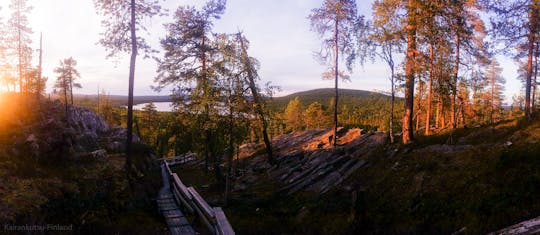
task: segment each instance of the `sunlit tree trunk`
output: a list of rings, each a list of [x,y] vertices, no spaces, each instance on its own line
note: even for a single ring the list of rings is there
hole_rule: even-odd
[[[339,30],[338,26],[339,20],[338,22],[338,17],[336,14],[335,25],[335,37],[334,35],[335,44],[335,95],[334,109],[333,136],[333,146],[337,146],[337,139],[338,117],[338,102],[339,98],[338,83],[339,70],[338,61],[339,56],[338,37]]]
[[[426,105],[426,115],[425,134],[427,137],[430,133],[430,126],[431,110],[432,86],[434,78],[434,64],[433,62],[434,58],[433,47],[433,43],[430,43],[429,52],[430,67],[428,89]]]
[[[243,41],[242,35],[238,33],[242,49],[244,63],[247,68],[247,72],[249,83],[248,83],[252,94],[255,107],[258,119],[262,126],[262,133],[268,157],[268,162],[273,166],[276,162],[273,152],[271,142],[267,132],[268,126],[262,107],[261,102],[262,102],[260,98],[259,93],[257,89],[255,81],[255,77],[253,73],[253,68],[249,59],[246,48]]]
[[[525,91],[525,115],[527,118],[531,118],[531,83],[533,70],[534,38],[535,36],[533,32],[529,32],[528,52],[527,65],[526,80]]]
[[[540,41],[536,43],[536,50],[535,54],[534,73],[533,85],[532,98],[532,105],[533,113],[535,110],[536,102],[537,84],[538,69],[539,63],[538,59],[540,50],[539,48],[540,46]]]
[[[439,122],[441,107],[440,109],[441,105],[441,99],[439,96],[437,100],[437,105],[435,121],[435,128],[439,129]]]
[[[415,71],[414,70],[415,63],[416,41],[416,14],[417,16],[416,1],[414,0],[409,0],[407,10],[408,14],[407,21],[407,50],[405,66],[405,94],[404,115],[402,121],[402,128],[403,134],[402,136],[404,144],[412,143],[414,139],[412,121],[413,117],[414,97]]]

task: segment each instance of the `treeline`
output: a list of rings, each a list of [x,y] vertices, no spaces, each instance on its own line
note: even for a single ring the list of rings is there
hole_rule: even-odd
[[[322,94],[316,90],[309,93],[302,94],[302,96],[297,96],[283,105],[276,105],[273,100],[269,102],[271,116],[270,123],[270,134],[274,136],[296,131],[301,131],[313,129],[330,129],[332,126],[332,109],[335,101],[334,97],[319,95],[315,101],[311,94]],[[348,128],[360,128],[367,132],[387,132],[389,129],[389,125],[391,98],[387,96],[375,93],[364,96],[351,96],[353,97],[342,96],[338,112],[338,116],[340,121],[340,126]],[[396,103],[399,105],[395,111],[398,115],[403,112],[400,105],[404,102],[400,99]],[[393,129],[400,130],[399,125],[395,125]],[[277,99],[284,99],[281,96]],[[275,103],[282,103],[280,100]]]
[[[11,14],[9,19],[5,22],[0,16],[0,91],[9,92],[18,92],[22,98],[27,100],[21,108],[31,109],[39,106],[39,101],[45,93],[46,85],[48,78],[42,75],[42,56],[43,52],[42,43],[42,34],[39,35],[39,48],[32,48],[31,46],[33,39],[33,30],[29,26],[28,16],[31,12],[33,8],[27,5],[27,0],[11,0],[9,7]],[[65,111],[66,119],[68,119],[68,104],[73,105],[73,88],[82,88],[82,85],[75,80],[81,76],[76,68],[77,62],[71,57],[60,61],[59,66],[54,69],[54,72],[58,74],[54,87],[54,93],[62,96],[65,104]],[[32,64],[33,59],[36,55],[38,57],[37,64]]]
[[[46,87],[45,85],[47,78],[42,76],[41,59],[41,48],[37,49],[31,47],[33,30],[29,27],[28,15],[33,8],[26,4],[26,0],[11,0],[9,7],[10,16],[6,21],[0,16],[0,91],[3,90],[7,92],[18,92],[27,94],[32,93],[38,94],[34,97],[39,97],[44,91]],[[38,50],[39,61],[38,65],[32,65],[32,60]]]
[[[501,53],[513,55],[516,61],[526,61],[527,66],[520,68],[524,83],[524,113],[529,118],[535,108],[536,83],[539,34],[540,25],[538,21],[540,2],[520,0],[514,1],[424,1],[414,0],[400,1],[380,0],[373,4],[373,14],[372,32],[368,39],[376,39],[369,42],[375,44],[385,59],[392,53],[405,53],[402,77],[404,78],[405,112],[402,123],[403,131],[403,143],[414,142],[414,130],[418,128],[419,123],[425,127],[425,135],[429,135],[434,121],[435,127],[449,125],[453,129],[474,123],[493,123],[503,118],[502,109],[503,93],[505,80],[501,76],[502,69],[495,59],[496,54]],[[486,24],[481,17],[482,13],[489,17],[490,24]],[[416,116],[416,128],[412,125]]]
[[[501,114],[505,79],[500,74],[502,70],[494,57],[501,53],[513,55],[516,61],[521,61],[520,74],[524,81],[524,111],[526,116],[530,117],[535,104],[539,35],[540,24],[538,23],[540,2],[532,0],[498,1],[466,0],[448,1],[394,0],[377,0],[372,4],[373,20],[368,20],[357,12],[356,0],[326,0],[321,8],[313,9],[308,17],[311,22],[312,30],[323,39],[318,57],[322,64],[331,68],[321,76],[326,79],[330,78],[335,80],[335,99],[338,100],[338,79],[349,79],[347,72],[340,70],[339,63],[344,63],[350,73],[356,63],[362,65],[369,59],[376,59],[386,62],[390,72],[391,93],[394,97],[397,84],[404,94],[404,112],[401,124],[403,143],[413,143],[415,133],[422,125],[425,130],[424,134],[429,135],[432,128],[449,125],[452,129],[474,123],[493,123],[502,118]],[[338,101],[334,108],[334,131],[338,122]],[[487,25],[482,18],[482,13],[491,21]],[[399,54],[403,54],[403,61],[397,60]]]

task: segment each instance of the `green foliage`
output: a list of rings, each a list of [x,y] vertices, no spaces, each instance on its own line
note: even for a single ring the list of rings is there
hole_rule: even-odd
[[[276,134],[283,134],[278,130],[284,130],[281,126],[285,125],[285,130],[290,131],[306,130],[317,128],[330,128],[330,112],[333,101],[333,89],[318,89],[314,90],[296,93],[287,96],[274,98],[268,104],[274,112],[270,127]],[[365,91],[340,89],[340,95],[341,104],[339,107],[339,116],[341,121],[340,125],[349,128],[361,128],[367,131],[387,131],[389,127],[390,109],[391,101],[390,97],[382,94]],[[403,105],[402,100],[398,98],[395,105],[395,117],[402,116]],[[401,128],[398,122],[394,122],[394,130],[399,131]],[[286,106],[284,101],[290,102]]]
[[[299,97],[295,97],[294,99],[290,101],[286,108],[284,112],[284,116],[289,130],[294,131],[298,131],[304,128],[304,123],[302,113],[304,108],[302,107],[300,102]]]

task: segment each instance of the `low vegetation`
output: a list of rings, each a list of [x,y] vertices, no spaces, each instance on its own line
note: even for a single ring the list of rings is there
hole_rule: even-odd
[[[3,114],[15,114],[17,119],[3,120],[7,115],[3,115],[0,124],[0,176],[4,179],[0,184],[0,222],[4,224],[31,224],[35,225],[50,224],[72,225],[70,233],[132,233],[143,234],[160,232],[165,226],[159,215],[152,199],[161,183],[159,172],[151,149],[141,144],[136,145],[137,153],[134,157],[134,166],[139,174],[133,178],[128,178],[123,170],[125,159],[123,155],[104,152],[99,140],[105,133],[94,136],[76,124],[66,122],[63,104],[58,102],[40,101],[38,108],[29,113],[21,101],[27,102],[35,97],[21,97],[16,94],[4,94],[0,99]],[[72,119],[78,116],[80,108],[69,108],[74,115]],[[89,129],[93,119],[77,121],[85,123]],[[98,118],[94,115],[84,118]]]
[[[373,150],[372,154],[359,157],[368,163],[337,187],[322,195],[308,190],[288,195],[283,190],[284,182],[272,178],[271,168],[261,165],[260,152],[251,151],[252,155],[245,156],[236,163],[235,184],[231,200],[227,206],[226,212],[234,228],[241,234],[305,234],[309,233],[328,234],[449,234],[459,231],[469,234],[484,234],[537,216],[540,205],[537,198],[540,180],[539,141],[540,119],[536,118],[533,122],[509,121],[499,123],[494,127],[487,126],[460,130],[453,135],[459,144],[449,145],[450,130],[441,131],[428,139],[419,138],[417,145],[386,144]],[[194,185],[212,204],[223,205],[223,191],[212,177],[201,177],[203,166],[195,164],[174,169],[187,185]],[[278,151],[285,158],[296,158],[286,153],[305,146],[303,141]],[[294,143],[299,135],[291,135],[285,141]],[[275,139],[273,143],[279,145],[279,140]],[[303,157],[310,159],[307,153]],[[358,150],[361,146],[352,147]]]

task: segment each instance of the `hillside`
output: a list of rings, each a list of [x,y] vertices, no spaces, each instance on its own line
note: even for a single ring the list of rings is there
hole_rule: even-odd
[[[125,140],[126,130],[120,127],[111,126],[89,109],[78,107],[69,107],[70,117],[66,119],[64,105],[57,101],[51,102],[44,99],[38,103],[33,97],[23,99],[17,94],[0,94],[0,175],[3,179],[0,183],[0,224],[23,225],[42,225],[53,224],[70,225],[67,229],[74,234],[150,234],[159,233],[165,225],[155,213],[156,208],[152,200],[160,184],[158,170],[152,150],[136,141],[133,167],[136,175],[128,178],[124,172],[125,158]],[[4,227],[3,234],[20,234],[15,231],[11,232]]]
[[[328,105],[335,95],[335,90],[332,88],[320,88],[322,89],[317,89],[293,93],[285,96],[271,98],[273,99],[269,102],[269,106],[276,109],[283,109],[287,106],[288,102],[296,97],[299,97],[299,99],[304,105],[308,105],[314,102],[318,102],[324,105]],[[350,104],[358,100],[366,99],[371,97],[376,98],[381,98],[385,99],[390,100],[390,96],[383,94],[375,92],[361,90],[345,89],[339,89],[339,93],[340,103],[342,105]],[[401,99],[396,97],[397,100]]]
[[[172,101],[171,97],[167,95],[168,96],[134,96],[134,105],[145,103],[154,102],[170,102]],[[93,105],[97,104],[97,95],[74,94],[75,103],[80,104],[93,104]],[[120,95],[109,95],[105,97],[110,100],[113,105],[122,106],[126,106],[128,101],[128,97]]]
[[[233,226],[240,234],[454,234],[485,234],[540,215],[540,170],[540,117],[532,121],[508,121],[497,124],[494,128],[482,127],[458,130],[454,137],[456,144],[447,144],[449,133],[445,132],[426,138],[422,138],[414,145],[389,144],[384,133],[371,133],[363,134],[357,129],[342,129],[339,134],[340,146],[332,150],[327,142],[330,131],[316,130],[292,133],[274,138],[273,143],[279,162],[277,166],[267,164],[261,144],[249,144],[242,146],[233,191],[233,201],[226,211]],[[211,177],[200,177],[200,165],[176,168],[181,178],[189,184],[202,189],[205,198],[213,198],[214,203],[219,203],[222,196]]]

